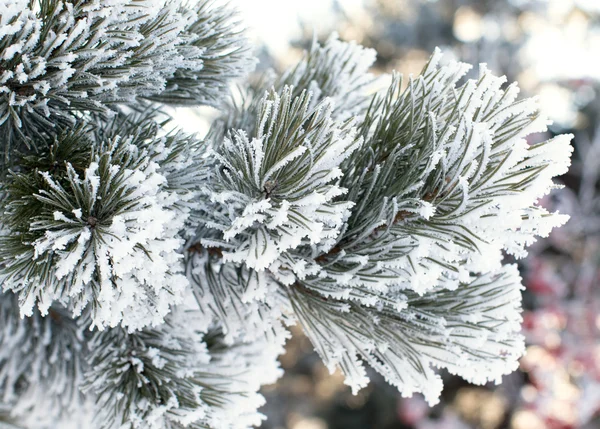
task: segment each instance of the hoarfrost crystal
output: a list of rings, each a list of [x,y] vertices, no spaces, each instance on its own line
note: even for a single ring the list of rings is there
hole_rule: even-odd
[[[420,392],[433,405],[443,390],[440,367],[480,385],[514,371],[524,348],[521,334],[521,279],[515,265],[503,265],[504,253],[524,258],[527,246],[568,219],[546,210],[537,203],[554,187],[553,178],[568,171],[570,135],[532,144],[530,134],[546,130],[549,121],[539,115],[535,100],[517,100],[518,88],[481,67],[478,79],[462,80],[471,66],[443,60],[437,50],[419,76],[405,81],[394,73],[388,90],[376,91],[370,69],[376,53],[333,36],[322,45],[316,42],[297,64],[281,75],[244,82],[242,103],[227,94],[232,79],[248,74],[254,65],[245,36],[231,11],[218,3],[141,0],[42,1],[0,0],[0,191],[2,199],[0,245],[0,413],[9,408],[15,421],[27,429],[83,427],[104,429],[179,428],[245,429],[261,423],[259,386],[274,382],[281,372],[276,361],[289,334],[286,326],[299,322],[330,371],[340,368],[354,392],[368,384],[367,364],[381,374],[405,396]],[[159,104],[218,107],[222,113],[204,139],[175,130]]]

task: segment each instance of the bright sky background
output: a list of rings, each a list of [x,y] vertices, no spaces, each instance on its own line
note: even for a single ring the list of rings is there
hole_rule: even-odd
[[[300,22],[303,22],[317,31],[324,27],[331,28],[331,22],[333,18],[331,9],[336,0],[230,0],[231,4],[238,8],[249,31],[249,35],[255,40],[264,42],[275,56],[283,55],[288,48],[290,39],[300,34],[301,29]],[[358,13],[364,0],[338,0],[337,3],[350,15]]]

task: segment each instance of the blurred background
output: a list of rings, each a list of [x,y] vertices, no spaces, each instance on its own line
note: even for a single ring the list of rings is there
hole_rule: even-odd
[[[440,404],[430,409],[419,395],[405,400],[373,372],[373,382],[357,396],[352,396],[339,374],[330,375],[299,330],[295,332],[280,363],[286,372],[277,384],[263,388],[268,404],[261,410],[269,417],[261,429],[546,429],[600,428],[600,304],[598,282],[600,263],[600,207],[599,203],[600,137],[600,0],[231,0],[237,4],[257,46],[261,68],[283,69],[298,60],[314,36],[323,41],[334,30],[345,40],[354,40],[379,52],[375,72],[418,73],[436,45],[451,57],[475,64],[484,62],[497,74],[506,74],[509,81],[518,80],[524,96],[537,95],[546,114],[555,122],[546,136],[567,132],[574,133],[575,155],[570,173],[561,179],[565,186],[541,203],[572,216],[569,223],[532,247],[528,259],[519,263],[527,289],[524,293],[524,330],[529,343],[519,371],[504,378],[502,385],[473,386],[444,373],[446,387]]]

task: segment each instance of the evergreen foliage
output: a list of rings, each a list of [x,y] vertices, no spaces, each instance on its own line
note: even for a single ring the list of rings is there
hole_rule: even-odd
[[[482,68],[477,79],[465,79],[469,65],[443,61],[437,50],[418,77],[405,80],[394,74],[387,90],[375,91],[370,69],[376,53],[333,36],[322,45],[316,42],[300,61],[280,76],[267,75],[250,85],[239,103],[228,94],[231,81],[251,72],[254,61],[235,15],[226,7],[204,0],[188,3],[141,0],[0,0],[0,130],[3,161],[0,245],[0,321],[0,409],[15,424],[32,429],[83,427],[106,429],[246,428],[261,423],[259,386],[276,380],[288,324],[300,323],[330,370],[341,369],[354,392],[368,384],[365,364],[379,372],[404,395],[421,392],[433,405],[442,389],[439,367],[479,384],[494,381],[514,370],[522,353],[520,277],[514,264],[503,265],[504,253],[524,258],[527,246],[568,219],[545,209],[537,201],[555,187],[553,178],[566,172],[571,151],[568,135],[535,144],[526,139],[548,126],[533,100],[517,100],[518,88]],[[172,129],[161,104],[218,107],[222,113],[204,139]]]
[[[181,198],[177,191],[166,188],[172,163],[183,164],[179,157],[192,158],[194,154],[181,152],[195,147],[188,137],[177,133],[157,140],[150,132],[143,140],[134,134],[109,136],[94,144],[92,138],[78,130],[58,136],[46,151],[22,158],[20,173],[14,173],[8,182],[5,204],[6,227],[1,240],[4,288],[17,292],[20,298],[22,314],[30,315],[36,302],[44,316],[55,299],[66,305],[71,304],[77,315],[90,303],[92,308],[92,323],[100,327],[115,326],[121,322],[132,329],[140,329],[148,324],[159,325],[169,310],[170,304],[179,303],[185,286],[178,250],[184,242],[179,233],[184,228],[188,210],[183,206],[175,204]],[[107,134],[114,133],[120,127],[113,122]],[[75,166],[64,158],[76,160]]]
[[[7,144],[2,145],[6,158],[17,140],[34,146],[37,139],[58,129],[72,126],[80,112],[87,111],[110,115],[121,104],[135,104],[146,98],[155,98],[163,103],[182,104],[216,104],[229,79],[245,74],[252,63],[245,42],[235,21],[228,10],[212,6],[208,1],[186,6],[178,1],[130,0],[109,1],[7,0],[0,5],[0,51],[3,57],[0,72],[0,124]]]

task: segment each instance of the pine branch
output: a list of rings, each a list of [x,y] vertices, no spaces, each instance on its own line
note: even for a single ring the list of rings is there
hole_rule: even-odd
[[[136,105],[141,98],[155,98],[162,102],[194,104],[216,104],[216,97],[224,93],[230,80],[246,73],[250,63],[246,42],[227,8],[212,6],[210,1],[204,0],[188,9],[175,0],[161,5],[150,0],[120,0],[106,5],[98,1],[75,1],[43,0],[37,8],[35,1],[19,0],[7,5],[0,21],[5,29],[0,35],[0,82],[2,95],[0,99],[0,130],[6,137],[2,149],[7,160],[23,144],[31,147],[38,140],[54,136],[71,126],[86,111],[110,116],[119,104]]]
[[[284,72],[282,76],[277,76],[271,69],[258,76],[250,76],[243,87],[239,89],[241,101],[232,97],[227,104],[223,105],[224,113],[211,127],[211,140],[219,142],[225,137],[228,131],[242,129],[249,135],[254,135],[261,116],[265,93],[272,91],[280,94],[287,87],[291,89],[292,98],[301,96],[303,92],[310,93],[309,109],[313,109],[319,104],[328,100],[331,104],[331,115],[336,121],[343,122],[351,118],[360,119],[366,112],[372,95],[376,87],[377,79],[368,72],[375,60],[376,53],[353,42],[346,43],[339,40],[337,34],[332,34],[325,43],[321,44],[314,40],[310,49],[298,63]]]
[[[61,302],[77,314],[89,305],[92,310],[92,320],[100,327],[122,324],[132,329],[160,323],[172,304],[179,301],[186,284],[182,275],[181,256],[177,251],[184,244],[179,234],[185,227],[194,191],[195,173],[188,168],[196,160],[197,141],[180,133],[156,138],[157,127],[149,117],[133,126],[114,123],[103,130],[106,140],[94,140],[93,135],[80,131],[64,134],[55,140],[49,151],[22,158],[21,173],[15,173],[6,190],[5,211],[5,230],[0,241],[3,287],[14,291],[19,295],[22,314],[29,315],[37,303],[44,316],[53,301]],[[134,134],[116,135],[116,131],[127,131]],[[147,132],[137,133],[147,125]]]
[[[348,198],[356,203],[346,229],[336,244],[338,250],[333,258],[326,258],[332,272],[355,272],[354,284],[400,283],[403,278],[407,287],[423,291],[435,284],[435,280],[445,273],[458,281],[472,272],[485,272],[489,258],[477,262],[476,254],[499,254],[502,249],[519,256],[524,256],[522,245],[532,243],[534,235],[546,236],[552,228],[565,222],[567,217],[548,213],[534,203],[553,187],[551,177],[565,172],[568,166],[569,136],[563,136],[551,141],[529,146],[524,139],[526,135],[545,127],[544,120],[537,117],[531,100],[515,101],[517,91],[515,85],[501,91],[502,79],[491,76],[484,68],[478,81],[470,81],[455,90],[453,86],[466,70],[465,65],[455,64],[439,67],[435,55],[420,77],[400,93],[401,80],[397,77],[387,93],[375,99],[362,125],[363,145],[345,165],[341,185],[349,189]],[[363,266],[356,262],[357,255],[363,258]],[[370,155],[361,157],[356,154],[365,152]]]
[[[570,150],[569,135],[530,145],[524,138],[548,125],[532,100],[517,100],[518,88],[482,69],[478,79],[459,83],[469,67],[458,62],[441,65],[438,51],[420,74],[403,88],[401,77],[394,75],[389,90],[369,96],[374,52],[332,37],[323,45],[316,43],[298,64],[279,77],[268,75],[253,84],[240,105],[224,100],[231,80],[244,74],[253,66],[242,30],[229,9],[204,0],[188,6],[176,1],[116,0],[106,4],[97,0],[8,0],[0,5],[0,129],[6,174],[0,175],[2,202],[0,241],[0,322],[0,413],[9,406],[26,427],[45,413],[44,429],[70,418],[82,427],[109,429],[183,428],[240,429],[261,423],[259,386],[279,376],[276,360],[288,335],[284,326],[298,319],[330,370],[339,365],[355,391],[368,383],[364,366],[369,364],[405,395],[423,391],[430,403],[436,402],[443,384],[433,367],[444,368],[476,384],[494,380],[513,370],[524,346],[519,332],[521,283],[515,266],[502,266],[503,252],[525,257],[525,247],[567,219],[547,211],[536,202],[556,186],[552,179],[568,170]],[[153,103],[215,106],[224,110],[204,142],[178,131],[166,132],[170,120]]]
[[[271,352],[260,350],[269,346],[259,339],[252,344],[238,343],[232,346],[225,343],[219,329],[207,329],[205,335],[196,328],[201,325],[200,314],[190,307],[186,310],[180,309],[172,313],[161,327],[131,333],[119,328],[97,333],[91,341],[90,369],[85,376],[84,392],[97,396],[96,419],[101,429],[124,428],[138,429],[177,428],[189,427],[193,429],[223,427],[242,428],[261,422],[252,403],[260,400],[255,383],[272,381],[278,371],[266,370],[274,359],[258,362],[269,354],[281,354],[281,345],[271,347]]]
[[[249,43],[245,36],[237,14],[230,7],[219,5],[213,0],[202,0],[194,7],[196,16],[186,28],[184,33],[189,34],[191,41],[189,45],[200,50],[199,58],[202,62],[202,68],[198,71],[191,68],[179,68],[166,82],[165,91],[146,98],[163,103],[179,105],[196,105],[200,104],[218,107],[222,106],[229,92],[229,83],[235,79],[245,76],[254,70],[256,60],[252,57]]]
[[[274,86],[279,90],[286,86],[294,88],[293,97],[300,96],[303,90],[312,93],[313,106],[326,99],[331,99],[333,106],[332,116],[339,121],[344,121],[351,118],[360,118],[364,115],[369,104],[376,81],[375,77],[369,73],[369,68],[375,63],[376,52],[359,45],[354,42],[347,43],[339,40],[338,35],[334,32],[322,46],[314,39],[310,49],[299,62],[284,73]]]
[[[200,311],[209,323],[216,319],[220,322],[227,344],[233,344],[240,339],[247,342],[256,341],[257,338],[266,338],[273,343],[276,338],[286,338],[287,334],[281,322],[285,307],[285,298],[276,283],[263,273],[250,270],[245,267],[223,262],[223,255],[218,248],[210,247],[205,248],[198,243],[187,246],[185,263],[187,276]]]
[[[343,202],[333,202],[346,191],[334,184],[340,173],[338,166],[356,147],[355,134],[350,122],[338,124],[331,119],[331,107],[327,101],[310,109],[311,98],[307,93],[293,98],[293,89],[287,87],[279,94],[272,92],[265,96],[260,107],[256,136],[250,139],[243,130],[234,130],[214,156],[215,173],[207,196],[215,203],[215,209],[206,209],[210,219],[207,226],[222,231],[222,240],[203,241],[204,245],[221,247],[225,261],[243,262],[249,267],[259,271],[271,264],[284,252],[303,243],[310,243],[325,249],[331,246],[331,239],[336,236],[350,206]],[[220,208],[229,206],[228,212]]]
[[[441,391],[441,381],[431,367],[444,367],[478,384],[512,371],[523,348],[519,332],[520,280],[514,267],[502,267],[502,250],[523,257],[525,246],[568,219],[537,206],[537,200],[555,186],[551,178],[564,173],[569,165],[569,135],[531,146],[523,139],[530,133],[545,129],[546,121],[537,115],[537,106],[531,100],[517,101],[516,85],[502,90],[503,79],[494,77],[483,67],[479,79],[456,86],[469,67],[455,62],[440,67],[437,51],[421,74],[403,90],[400,76],[395,76],[388,91],[375,96],[363,117],[359,117],[359,135],[348,155],[329,165],[339,169],[334,186],[344,189],[331,202],[346,205],[346,212],[324,245],[305,239],[302,232],[268,227],[280,216],[292,218],[288,212],[269,214],[272,204],[290,205],[296,196],[281,192],[279,182],[266,183],[262,163],[290,159],[283,189],[298,189],[308,193],[312,183],[321,184],[319,174],[304,175],[303,164],[294,164],[298,144],[283,130],[293,129],[307,141],[314,115],[309,107],[297,110],[312,112],[303,116],[284,108],[282,114],[264,115],[269,97],[244,113],[257,119],[253,132],[267,137],[253,142],[238,130],[232,139],[214,143],[216,174],[208,179],[214,208],[205,208],[206,219],[196,238],[204,247],[213,247],[213,255],[204,259],[206,273],[250,269],[269,274],[288,295],[288,301],[280,304],[298,318],[331,370],[338,364],[356,390],[368,382],[360,358],[383,374],[406,395],[422,391],[433,404]],[[306,105],[306,96],[284,92],[282,106]],[[222,290],[244,290],[240,276],[232,276],[229,287],[222,283]],[[214,317],[227,324],[232,316],[224,311]],[[327,145],[310,145],[334,153]],[[202,282],[192,279],[194,289]],[[330,115],[333,123],[344,124]],[[311,218],[297,216],[307,223]]]
[[[23,319],[19,316],[16,296],[11,293],[0,294],[0,321],[3,328],[0,332],[0,394],[1,402],[9,406],[9,411],[14,415],[29,415],[29,421],[35,421],[39,424],[53,424],[58,419],[74,412],[83,404],[83,397],[77,389],[81,374],[86,365],[84,358],[87,347],[84,337],[84,325],[81,320],[72,320],[64,309],[58,307],[50,308],[48,317],[41,317],[40,312],[34,312],[31,317]],[[37,414],[40,409],[45,411]]]
[[[483,384],[489,380],[500,382],[501,376],[515,370],[518,365],[517,360],[524,351],[523,339],[518,333],[520,329],[520,293],[521,285],[516,266],[507,266],[499,273],[482,275],[454,290],[448,290],[442,282],[435,291],[421,297],[408,290],[403,300],[392,306],[369,307],[352,299],[346,300],[325,299],[300,283],[294,283],[288,293],[296,315],[327,366],[333,372],[338,365],[346,377],[346,382],[355,391],[369,383],[363,364],[368,364],[386,377],[389,382],[399,388],[403,396],[410,396],[415,392],[422,392],[430,404],[437,403],[442,387],[441,378],[433,371],[433,367],[444,368],[474,383]]]

